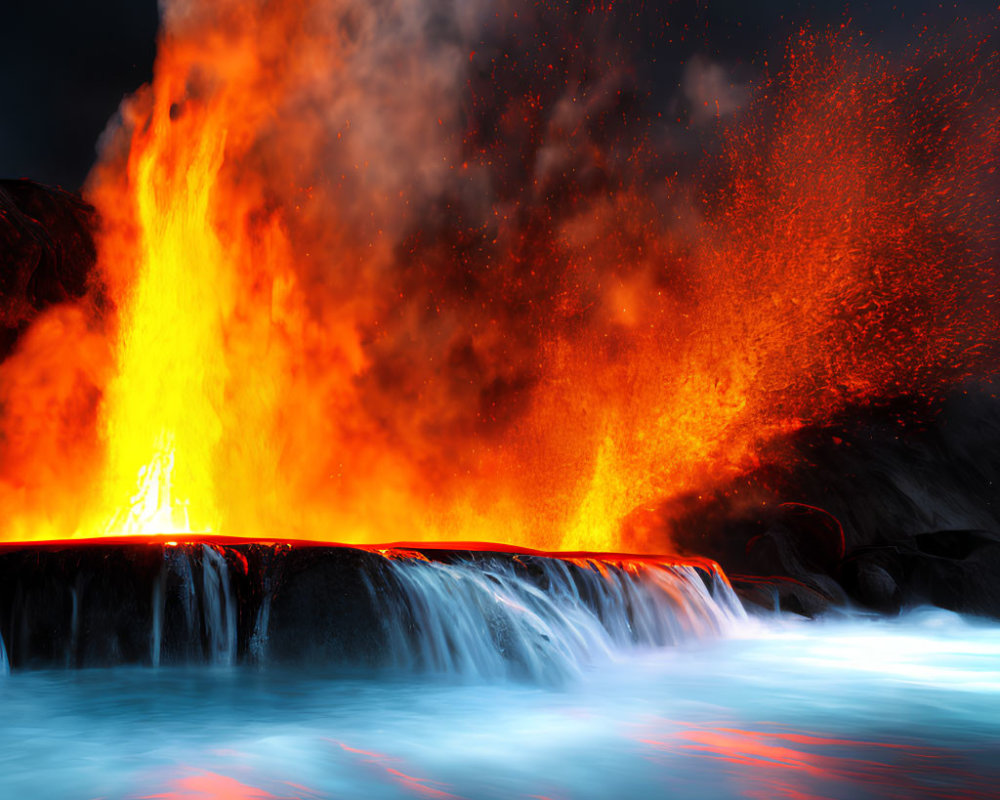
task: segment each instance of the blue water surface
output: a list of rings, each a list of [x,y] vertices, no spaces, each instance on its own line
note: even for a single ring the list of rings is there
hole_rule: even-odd
[[[0,679],[0,798],[214,800],[289,798],[678,798],[1000,798],[1000,626],[939,611],[917,611],[895,620],[856,619],[835,621],[751,620],[728,638],[666,649],[631,652],[558,686],[472,681],[457,675],[410,675],[246,668],[135,668],[14,673]]]

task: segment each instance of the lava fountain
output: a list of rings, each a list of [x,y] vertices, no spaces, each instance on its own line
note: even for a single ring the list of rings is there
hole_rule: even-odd
[[[643,514],[653,503],[714,486],[757,464],[774,440],[853,405],[878,404],[903,394],[932,398],[988,362],[995,338],[991,173],[983,168],[998,136],[989,93],[996,67],[979,44],[928,52],[901,65],[841,35],[804,33],[789,45],[785,69],[760,87],[752,107],[716,136],[718,150],[699,175],[680,176],[653,130],[628,125],[619,74],[596,79],[590,53],[568,52],[536,82],[540,53],[510,61],[520,22],[491,20],[480,6],[456,12],[440,42],[424,4],[391,3],[385,9],[320,0],[269,4],[167,3],[153,82],[125,101],[87,186],[101,217],[98,274],[59,366],[99,399],[83,409],[15,372],[34,363],[5,365],[9,407],[57,408],[56,434],[27,445],[3,476],[8,539],[197,532],[344,541],[485,540],[552,549],[669,550],[669,526]],[[600,16],[538,11],[538,23],[611,46],[598,32]],[[60,481],[52,462],[83,462],[87,477]],[[24,498],[44,493],[44,511]]]

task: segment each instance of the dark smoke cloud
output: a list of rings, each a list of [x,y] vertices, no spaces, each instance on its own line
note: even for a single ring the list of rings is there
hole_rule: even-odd
[[[76,190],[95,159],[95,142],[122,99],[151,77],[158,17],[157,4],[151,0],[40,0],[24,3],[5,3],[0,15],[0,177],[26,177]],[[889,45],[903,43],[915,28],[939,29],[962,17],[975,18],[996,10],[996,4],[984,0],[956,3],[930,2],[845,4],[840,2],[794,2],[752,3],[729,0],[706,3],[676,2],[614,4],[615,18],[601,20],[605,38],[619,43],[645,91],[662,107],[684,96],[685,69],[690,86],[692,56],[721,70],[710,77],[728,88],[728,70],[734,70],[736,87],[756,73],[796,27],[808,21],[818,27],[849,17],[868,34]],[[596,9],[603,18],[603,2],[580,0],[562,6],[571,14]],[[470,21],[441,18],[441,31],[469,25]],[[505,2],[466,4],[483,8],[506,5]],[[526,41],[534,36],[526,19],[523,30]]]

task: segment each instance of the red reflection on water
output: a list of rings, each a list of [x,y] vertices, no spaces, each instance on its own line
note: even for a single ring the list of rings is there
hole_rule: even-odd
[[[424,778],[420,778],[406,774],[394,768],[386,767],[386,772],[398,780],[396,781],[413,793],[428,797],[443,798],[456,798],[457,796],[431,786],[426,784],[434,782]]]
[[[346,752],[363,757],[363,763],[377,767],[380,773],[384,772],[394,783],[401,786],[411,793],[419,796],[441,800],[462,800],[459,796],[450,793],[439,787],[444,787],[448,785],[425,778],[421,778],[404,772],[388,764],[401,762],[401,759],[388,755],[351,747],[337,740],[329,739],[331,743],[335,744]]]
[[[392,757],[371,751],[368,751],[350,747],[336,740],[329,740],[339,746],[347,752],[355,754],[367,756],[372,759],[383,760],[388,760]]]
[[[141,796],[138,800],[279,800],[278,796],[259,788],[242,783],[231,777],[207,771],[171,780],[169,790],[161,793]],[[280,800],[293,800],[290,798],[280,798]]]
[[[791,800],[816,800],[847,791],[863,792],[866,796],[902,798],[917,797],[940,800],[988,800],[997,796],[991,782],[967,767],[962,755],[948,750],[899,742],[878,742],[828,737],[806,732],[782,730],[747,730],[720,723],[695,723],[663,720],[656,724],[656,734],[637,737],[637,741],[662,753],[708,758],[720,763],[742,796],[762,800],[779,797]]]

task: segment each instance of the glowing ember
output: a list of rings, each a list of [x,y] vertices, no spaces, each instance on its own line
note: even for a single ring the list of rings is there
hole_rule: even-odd
[[[755,102],[722,136],[722,155],[707,155],[697,182],[673,177],[651,132],[632,133],[608,89],[573,78],[588,63],[570,44],[555,68],[563,83],[530,80],[537,64],[507,60],[517,37],[487,57],[464,45],[478,21],[459,14],[454,42],[424,46],[424,20],[406,5],[384,12],[327,0],[255,4],[228,2],[167,4],[155,80],[123,106],[123,122],[91,176],[89,193],[105,221],[99,240],[103,281],[116,313],[88,300],[76,317],[61,307],[40,319],[21,347],[36,353],[45,327],[70,318],[73,329],[51,381],[25,377],[39,359],[17,354],[0,368],[6,430],[40,407],[59,408],[55,431],[4,462],[2,504],[12,522],[4,535],[23,538],[199,532],[362,542],[473,539],[561,549],[663,551],[668,521],[645,518],[645,506],[714,485],[754,465],[781,435],[846,408],[915,391],[928,399],[978,367],[996,333],[988,253],[996,231],[975,219],[992,197],[986,168],[996,147],[995,60],[975,51],[931,52],[900,66],[845,38],[803,35],[790,45],[785,72],[757,88]],[[72,406],[81,382],[103,400],[81,410]]]

